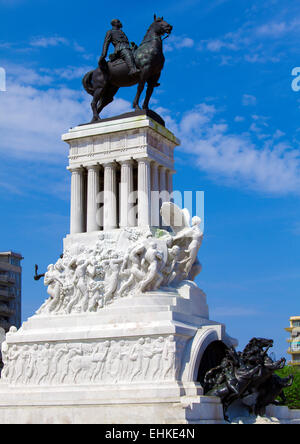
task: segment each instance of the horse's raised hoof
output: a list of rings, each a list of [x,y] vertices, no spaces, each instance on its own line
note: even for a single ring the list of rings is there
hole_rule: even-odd
[[[97,123],[101,122],[101,121],[100,117],[93,117],[93,118],[90,123],[92,124],[93,123]]]

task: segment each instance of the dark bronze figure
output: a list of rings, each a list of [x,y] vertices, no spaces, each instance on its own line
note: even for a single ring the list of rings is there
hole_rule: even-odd
[[[220,397],[223,405],[225,419],[228,419],[226,412],[231,404],[237,400],[241,400],[242,404],[248,407],[250,414],[261,415],[265,415],[266,407],[270,404],[279,404],[276,398],[280,397],[283,403],[285,399],[283,389],[293,384],[293,377],[285,378],[281,378],[273,372],[284,367],[286,360],[283,358],[275,362],[268,356],[267,352],[273,345],[273,341],[268,339],[258,338],[253,338],[248,344],[242,352],[236,352],[234,348],[228,350],[225,357],[219,366],[212,369],[205,375],[204,384],[204,393],[209,396],[216,396]]]
[[[38,266],[36,263],[35,267],[35,271],[34,280],[38,281],[46,275],[44,274],[38,274]]]
[[[45,277],[45,273],[41,274],[38,274],[38,270],[39,268],[37,264],[35,264],[35,269],[34,280],[37,281],[38,281],[44,277]],[[60,256],[61,260],[63,257],[63,252]]]
[[[127,37],[121,29],[123,26],[119,19],[115,19],[111,21],[112,30],[108,31],[105,38],[102,54],[99,60],[99,67],[105,66],[105,58],[106,58],[109,46],[112,42],[115,48],[114,54],[110,55],[110,61],[114,61],[118,59],[124,60],[129,70],[128,74],[131,76],[139,72],[135,65],[135,61],[133,56],[133,52]]]
[[[112,20],[113,29],[106,34],[102,55],[99,60],[99,65],[97,69],[86,74],[83,80],[83,85],[86,91],[93,96],[93,100],[91,104],[93,115],[92,123],[100,121],[99,114],[113,99],[120,87],[132,86],[138,83],[138,88],[136,96],[133,103],[133,109],[140,110],[139,102],[140,97],[147,82],[147,88],[145,100],[143,104],[143,109],[149,110],[149,102],[155,87],[159,86],[158,80],[159,80],[165,61],[163,53],[162,37],[165,35],[169,36],[173,27],[161,18],[154,16],[154,21],[149,28],[139,48],[134,43],[131,49],[126,36],[121,29],[122,25],[118,20]],[[110,42],[115,46],[115,52],[108,63],[105,59]]]

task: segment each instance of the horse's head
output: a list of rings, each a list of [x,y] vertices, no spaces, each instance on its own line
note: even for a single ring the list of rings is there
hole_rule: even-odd
[[[251,356],[258,356],[266,352],[269,348],[273,346],[273,340],[269,339],[261,338],[252,338],[245,348],[242,354],[244,359]],[[263,350],[266,349],[265,351]]]
[[[262,349],[267,347],[269,348],[273,346],[273,342],[275,342],[271,339],[259,338],[253,338],[252,340],[254,345]],[[250,342],[251,344],[251,341]]]
[[[155,32],[156,34],[161,36],[165,34],[169,35],[174,27],[170,25],[170,24],[165,21],[164,21],[163,17],[156,17],[156,15],[154,15],[154,21],[151,27]]]

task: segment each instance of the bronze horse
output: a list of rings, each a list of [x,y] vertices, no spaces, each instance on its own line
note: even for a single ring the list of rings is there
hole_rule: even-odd
[[[129,69],[125,62],[121,59],[114,61],[99,63],[99,67],[95,70],[91,71],[85,75],[82,82],[86,91],[93,96],[93,100],[91,104],[93,115],[92,123],[101,121],[99,115],[104,108],[113,101],[115,95],[120,87],[126,87],[138,84],[137,93],[133,103],[133,108],[137,110],[140,109],[139,103],[140,97],[147,82],[147,88],[145,100],[143,104],[143,109],[148,109],[150,99],[156,86],[159,86],[158,81],[164,66],[165,58],[163,54],[162,36],[170,34],[173,28],[164,19],[154,16],[154,21],[149,28],[139,48],[134,45],[133,52],[136,65],[140,72],[131,76],[129,74]]]

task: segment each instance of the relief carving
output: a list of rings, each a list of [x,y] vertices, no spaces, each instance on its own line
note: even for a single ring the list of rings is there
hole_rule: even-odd
[[[15,385],[34,385],[89,384],[129,382],[150,381],[158,380],[165,381],[177,379],[180,369],[181,356],[186,343],[183,338],[171,335],[167,337],[141,337],[137,339],[109,340],[99,342],[63,343],[48,344],[50,343],[27,345],[9,345],[5,342],[2,348],[4,367],[2,378],[5,382]]]
[[[183,280],[193,280],[201,270],[201,265],[197,259],[197,255],[202,242],[203,234],[200,228],[201,218],[194,217],[190,226],[188,211],[180,209],[170,202],[162,205],[162,215],[166,220],[166,225],[171,225],[173,229],[172,233],[162,230],[155,229],[144,232],[137,228],[122,229],[114,238],[100,233],[97,243],[91,248],[76,244],[71,250],[65,250],[63,257],[58,260],[56,264],[49,265],[44,280],[49,297],[37,312],[36,316],[63,315],[81,313],[96,312],[113,303],[118,299],[131,295],[132,296],[166,287],[176,288]],[[172,225],[174,218],[180,218],[180,224]]]

